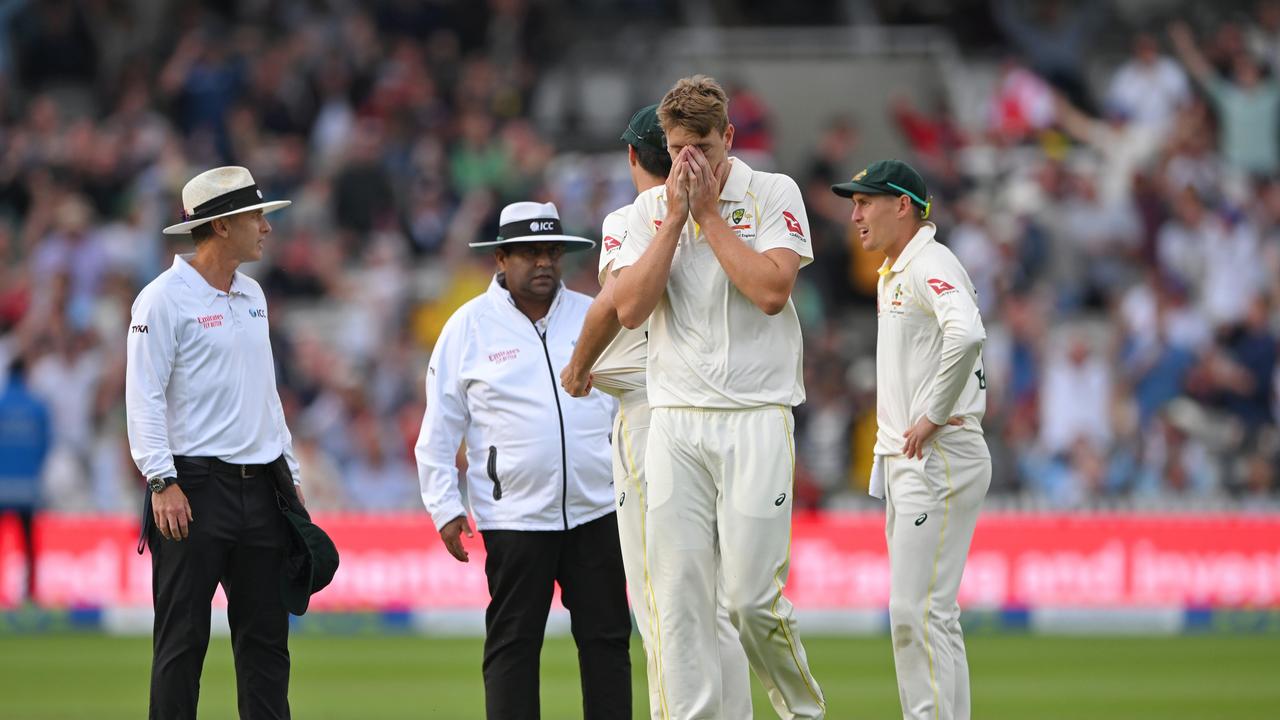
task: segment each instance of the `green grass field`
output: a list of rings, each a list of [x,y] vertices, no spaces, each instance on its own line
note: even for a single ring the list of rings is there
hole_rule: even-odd
[[[1280,641],[1274,636],[1202,636],[1159,638],[1071,638],[1018,635],[975,635],[969,639],[975,717],[981,720],[1024,719],[1244,719],[1280,717]],[[290,641],[294,660],[291,699],[294,716],[302,719],[483,718],[480,640],[409,637],[335,637],[299,636]],[[0,635],[0,719],[22,720],[143,718],[146,713],[150,639],[61,634],[57,635]],[[812,665],[826,693],[831,720],[899,717],[888,637],[852,638],[813,637],[805,639]],[[576,662],[571,639],[549,638],[543,657],[543,718],[555,720],[581,717]],[[234,683],[228,638],[215,638],[205,665],[200,717],[235,718]],[[646,718],[642,665],[635,659],[635,718]],[[774,717],[763,694],[756,693],[756,718]]]

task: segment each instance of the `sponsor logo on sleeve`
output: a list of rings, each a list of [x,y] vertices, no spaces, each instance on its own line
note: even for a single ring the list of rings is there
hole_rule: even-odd
[[[148,334],[149,332],[148,325],[144,324],[135,324],[131,326],[130,331],[131,334]]]
[[[610,235],[606,235],[603,240],[603,247],[606,252],[613,252],[621,248],[622,241],[615,237]]]
[[[926,282],[930,288],[934,291],[936,295],[941,296],[950,292],[955,291],[955,287],[943,280],[938,278],[929,278]]]
[[[784,211],[782,214],[787,230],[792,236],[797,238],[802,241],[806,241],[802,226],[793,214],[789,211]]]
[[[249,316],[256,318],[266,318],[267,314],[265,308],[255,308],[249,310]]]
[[[658,219],[654,219],[653,221],[655,228],[660,228],[662,225],[662,220]]]

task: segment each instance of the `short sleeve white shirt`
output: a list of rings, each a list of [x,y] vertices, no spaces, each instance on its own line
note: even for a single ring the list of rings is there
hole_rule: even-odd
[[[791,298],[780,313],[769,317],[731,283],[700,228],[690,217],[681,231],[666,290],[650,318],[647,374],[648,396],[651,407],[685,407],[737,409],[774,405],[795,406],[804,402],[802,342],[799,319]],[[797,184],[787,175],[754,171],[739,158],[731,158],[730,172],[719,198],[720,214],[740,240],[759,253],[780,247],[800,254],[802,267],[813,260],[807,216]],[[627,232],[614,264],[614,271],[634,264],[648,247],[666,215],[665,185],[641,193],[628,215]]]
[[[647,358],[647,346],[648,322],[635,329],[622,328],[597,360],[592,370],[592,384],[605,392],[616,395],[644,389]],[[599,283],[603,286],[608,271],[619,255],[627,232],[627,217],[632,206],[628,205],[611,212],[604,221],[602,228],[598,273]]]

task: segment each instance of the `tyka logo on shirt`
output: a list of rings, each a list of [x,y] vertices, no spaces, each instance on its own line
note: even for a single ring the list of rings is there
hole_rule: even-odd
[[[148,334],[149,332],[148,326],[145,324],[136,324],[131,326],[130,331],[131,334],[137,333],[138,334]]]
[[[222,326],[224,318],[222,314],[213,314],[211,315],[197,316],[197,321],[203,328],[208,329]]]
[[[943,280],[938,278],[929,278],[926,282],[931,289],[938,295],[940,296],[948,292],[955,290],[955,287]]]
[[[265,308],[255,308],[249,310],[249,316],[256,318],[266,318],[267,314]]]

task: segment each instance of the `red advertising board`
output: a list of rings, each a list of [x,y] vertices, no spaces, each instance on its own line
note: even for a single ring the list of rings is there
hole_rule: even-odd
[[[979,522],[961,590],[961,604],[970,608],[1045,607],[1172,607],[1280,608],[1280,516],[1186,515],[1040,515],[988,514]],[[425,515],[341,515],[316,518],[333,538],[343,556],[334,584],[312,599],[316,610],[482,608],[488,600],[481,538],[467,541],[472,561],[462,565],[448,555]],[[36,533],[38,602],[51,607],[98,606],[146,606],[150,604],[150,561],[136,554],[137,524],[133,517],[45,515],[38,519]],[[874,514],[827,514],[796,517],[788,595],[800,609],[880,609],[887,605],[889,581],[882,517]],[[12,606],[22,599],[23,554],[14,522],[0,520],[0,606]]]

